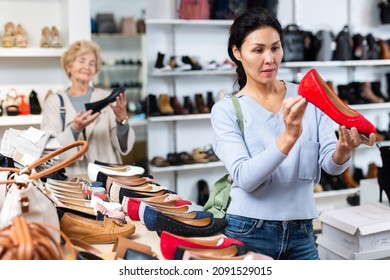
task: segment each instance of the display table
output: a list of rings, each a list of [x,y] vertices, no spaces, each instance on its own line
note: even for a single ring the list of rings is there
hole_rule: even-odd
[[[128,238],[128,239],[151,247],[152,251],[155,253],[157,258],[161,260],[166,260],[162,255],[160,248],[160,238],[156,231],[150,231],[139,221],[130,221],[128,222],[134,223],[136,228],[135,233]],[[100,244],[93,246],[103,253],[102,258],[111,260],[115,258],[115,252],[112,251],[114,244]],[[205,237],[195,237],[198,239],[215,239],[224,235],[221,233]],[[127,215],[125,219],[129,219]]]
[[[160,246],[160,238],[156,232],[157,231],[150,231],[139,221],[132,221],[128,220],[129,223],[134,223],[136,228],[134,234],[129,237],[128,239],[151,247],[152,250],[156,255],[158,259],[164,259],[161,253]],[[95,247],[103,253],[103,259],[114,259],[115,255],[112,251],[114,244],[97,244],[93,246]]]

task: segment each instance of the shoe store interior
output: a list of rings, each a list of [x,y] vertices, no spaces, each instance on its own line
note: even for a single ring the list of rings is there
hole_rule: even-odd
[[[390,259],[390,1],[384,0],[188,0],[0,0],[0,135],[1,189],[0,196],[0,259],[149,260],[274,260],[279,259],[370,260]],[[299,94],[306,99],[306,111],[300,115],[300,135],[288,152],[282,152],[283,138],[291,124],[287,117],[288,97]],[[256,242],[271,233],[273,223],[287,224],[286,247],[278,253],[277,239]],[[18,231],[27,231],[37,240],[48,240],[34,244],[2,242]],[[253,21],[264,22],[249,29],[249,10],[267,11]],[[269,127],[265,123],[276,120],[273,133],[252,130]],[[263,108],[248,107],[249,98],[265,108],[278,108],[265,113]],[[252,39],[260,40],[250,54],[244,50]],[[267,99],[274,93],[284,92],[277,106],[271,104],[276,98]],[[305,227],[306,235],[296,237],[296,224]],[[267,68],[267,75],[256,78],[257,68]],[[300,246],[304,240],[313,244],[311,251]],[[279,40],[261,36],[272,32]],[[279,115],[283,126],[280,131],[276,119]],[[252,97],[268,90],[269,96]],[[240,73],[247,76],[242,87]],[[243,108],[240,116],[235,101]],[[272,18],[280,23],[281,34]],[[308,113],[320,118],[309,120]],[[300,100],[291,109],[302,106]],[[33,246],[32,250],[17,248]]]

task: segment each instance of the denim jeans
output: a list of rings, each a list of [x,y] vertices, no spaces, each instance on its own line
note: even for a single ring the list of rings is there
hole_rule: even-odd
[[[226,236],[240,240],[255,251],[259,253],[265,254],[275,259],[282,260],[318,260],[319,258],[317,249],[315,245],[313,230],[312,220],[273,221],[262,220],[235,215],[226,214],[228,225],[223,231]]]

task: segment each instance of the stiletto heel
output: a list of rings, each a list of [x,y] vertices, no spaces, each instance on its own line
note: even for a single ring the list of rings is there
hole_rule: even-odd
[[[390,146],[381,146],[379,148],[382,161],[382,167],[378,169],[378,173],[379,195],[379,202],[382,202],[382,195],[383,191],[384,191],[388,199],[390,205]]]
[[[367,135],[372,133],[376,133],[376,127],[358,112],[349,107],[331,90],[327,84],[321,77],[315,69],[310,69],[300,82],[298,90],[299,94],[301,95],[321,110],[337,123],[346,127],[349,129],[355,127],[359,133]]]

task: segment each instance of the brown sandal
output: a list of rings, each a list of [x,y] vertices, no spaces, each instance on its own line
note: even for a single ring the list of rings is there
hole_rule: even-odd
[[[192,154],[193,159],[198,163],[205,163],[209,162],[209,159],[207,153],[201,148],[195,148],[197,149],[193,149]]]

